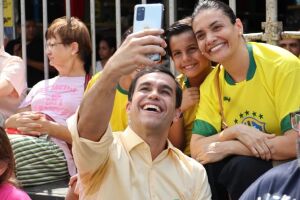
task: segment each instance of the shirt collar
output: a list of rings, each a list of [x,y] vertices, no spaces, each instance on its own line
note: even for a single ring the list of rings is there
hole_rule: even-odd
[[[124,143],[124,145],[128,152],[129,152],[134,148],[139,145],[142,144],[149,145],[140,137],[128,126],[123,133],[122,132],[120,137],[121,137]],[[171,150],[175,152],[178,150],[172,145],[172,144],[168,139],[167,142],[167,149],[164,150]]]

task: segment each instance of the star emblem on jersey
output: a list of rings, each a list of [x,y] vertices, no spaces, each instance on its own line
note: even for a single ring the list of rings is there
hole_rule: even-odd
[[[239,113],[237,117],[233,120],[234,122],[234,124],[244,124],[255,128],[263,132],[266,132],[266,127],[265,129],[266,123],[262,121],[264,117],[263,114],[255,112],[255,111],[252,112],[248,110],[245,111],[240,113]]]

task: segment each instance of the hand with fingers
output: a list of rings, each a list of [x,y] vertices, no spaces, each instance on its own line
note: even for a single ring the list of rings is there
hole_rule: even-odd
[[[182,113],[192,106],[198,104],[200,97],[200,95],[199,88],[195,87],[190,87],[192,88],[187,88],[184,90],[183,91],[182,101],[181,108]]]
[[[273,148],[272,147],[268,142],[268,140],[274,138],[276,134],[270,134],[264,133],[253,127],[252,127],[245,125],[241,124],[235,126],[236,138],[237,139],[242,143],[257,157],[259,157],[264,160],[268,160],[272,159]]]
[[[48,132],[47,125],[49,122],[46,117],[45,114],[37,112],[28,111],[26,112],[19,113],[19,114],[16,119],[16,127],[18,131],[22,134],[34,136],[40,136],[45,133]]]
[[[228,156],[228,155],[226,152],[226,148],[223,147],[225,147],[223,142],[214,142],[207,145],[207,146],[203,152],[198,154],[196,160],[200,162],[200,163],[204,165],[209,163],[213,163],[224,159],[224,158]]]
[[[157,53],[161,55],[165,55],[165,51],[164,48],[166,47],[166,43],[159,35],[163,34],[163,30],[159,29],[146,29],[142,31],[134,33],[128,36],[112,57],[109,59],[108,63],[112,71],[119,73],[118,76],[123,75],[129,74],[138,68],[148,66],[152,66],[156,64],[156,62],[150,59],[147,55]],[[114,70],[116,68],[119,70]]]

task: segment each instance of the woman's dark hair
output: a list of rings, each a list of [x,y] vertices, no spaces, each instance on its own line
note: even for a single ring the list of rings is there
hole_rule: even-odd
[[[190,31],[193,32],[192,26],[191,25],[192,19],[189,15],[189,17],[184,18],[174,23],[166,30],[165,35],[165,40],[167,44],[167,45],[166,49],[165,49],[168,54],[168,55],[172,57],[172,55],[170,47],[170,41],[172,36],[178,35],[182,33]]]
[[[6,162],[7,164],[7,168],[4,173],[0,176],[0,185],[8,181],[9,182],[15,185],[17,185],[16,182],[13,177],[14,172],[15,168],[15,162],[13,153],[11,145],[8,137],[6,133],[2,127],[0,127],[0,161]]]
[[[116,49],[116,38],[112,37],[104,37],[100,39],[99,44],[101,41],[105,41],[110,49],[114,48],[115,51]]]
[[[232,24],[235,24],[236,22],[236,16],[233,11],[228,5],[223,2],[216,0],[199,0],[198,4],[196,6],[192,15],[192,21],[193,21],[195,17],[199,14],[201,10],[213,9],[220,10],[229,18]]]
[[[89,73],[90,69],[91,61],[91,55],[92,49],[91,44],[91,40],[89,32],[85,24],[77,18],[73,17],[72,16],[69,20],[65,17],[61,17],[54,20],[50,25],[45,34],[46,41],[47,40],[51,38],[56,38],[58,35],[61,39],[63,44],[66,45],[70,44],[73,42],[77,42],[79,46],[79,49],[78,54],[80,58],[84,63],[84,68],[86,73]]]
[[[181,106],[182,98],[182,91],[181,87],[177,81],[176,81],[174,76],[171,72],[166,66],[162,65],[158,65],[154,67],[147,67],[138,72],[132,81],[128,92],[128,101],[132,101],[132,98],[138,79],[147,74],[151,73],[160,72],[168,75],[174,79],[174,81],[176,84],[176,102],[175,107],[178,108]]]

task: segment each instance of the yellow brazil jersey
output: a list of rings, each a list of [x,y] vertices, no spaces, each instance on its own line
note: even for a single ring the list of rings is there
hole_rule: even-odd
[[[183,113],[184,127],[184,134],[186,143],[185,144],[184,152],[186,155],[190,155],[190,143],[192,132],[193,123],[195,119],[198,105],[196,104],[188,109]],[[181,74],[177,76],[177,80],[181,86],[183,90],[190,87],[190,84],[187,78],[184,74]]]
[[[128,91],[127,91],[120,87],[120,85],[118,84],[115,97],[113,109],[110,121],[110,124],[113,132],[125,130],[128,124],[128,120],[126,110],[126,106],[128,99]],[[89,82],[87,86],[86,91],[88,91],[95,83],[97,79],[101,76],[101,72],[96,73]],[[105,99],[103,102],[105,103]]]
[[[230,127],[236,124],[245,124],[256,128],[267,133],[274,133],[278,135],[282,134],[291,128],[289,113],[298,110],[300,106],[300,61],[296,57],[284,50],[276,46],[260,43],[248,43],[247,46],[250,59],[250,62],[246,80],[236,83],[221,65],[220,72],[215,68],[206,79],[200,88],[200,101],[196,116],[193,128],[193,133],[209,136],[220,132],[221,128],[221,122],[220,109],[215,82],[215,78],[219,77],[219,82],[225,120]]]

